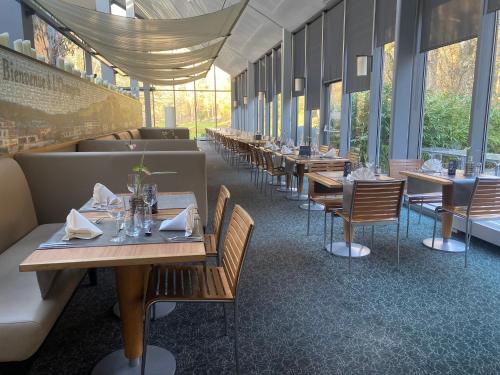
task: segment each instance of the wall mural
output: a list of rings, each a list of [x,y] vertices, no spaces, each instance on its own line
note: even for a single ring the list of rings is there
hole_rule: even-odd
[[[0,46],[0,153],[9,153],[77,140],[95,137],[142,126],[142,107],[140,101],[116,92],[6,48]]]

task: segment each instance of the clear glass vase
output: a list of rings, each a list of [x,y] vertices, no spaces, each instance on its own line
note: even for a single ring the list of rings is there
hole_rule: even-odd
[[[125,232],[127,236],[133,237],[137,237],[139,236],[144,224],[144,202],[142,197],[132,196],[129,200],[129,207],[126,215],[125,222]]]

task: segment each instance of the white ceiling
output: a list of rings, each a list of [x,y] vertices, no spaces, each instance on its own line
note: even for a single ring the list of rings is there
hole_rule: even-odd
[[[245,69],[249,61],[254,62],[273,47],[280,42],[282,35],[282,27],[290,31],[294,30],[320,11],[326,6],[327,0],[250,0],[247,6],[220,53],[215,63],[220,68],[234,76]],[[233,4],[240,0],[158,0],[157,3],[161,3],[162,8],[168,9],[168,18],[181,18],[193,16],[215,11]]]

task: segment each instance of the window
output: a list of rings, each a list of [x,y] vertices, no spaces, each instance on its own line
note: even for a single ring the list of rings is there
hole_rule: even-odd
[[[269,113],[269,133],[270,137],[274,137],[275,136],[274,132],[274,128],[273,109],[273,101],[272,101],[268,103]]]
[[[379,134],[378,159],[378,162],[383,172],[388,172],[389,166],[390,144],[391,122],[392,100],[393,79],[394,61],[394,49],[395,43],[384,44],[383,63],[383,67],[381,103],[381,110]]]
[[[192,139],[204,136],[206,128],[225,127],[231,127],[231,89],[230,76],[221,70],[213,66],[205,78],[183,85],[159,87],[152,93],[153,122],[155,127],[165,127],[165,107],[175,107],[176,115],[176,125],[179,127],[186,127],[190,129],[190,135]]]
[[[424,112],[422,150],[422,155],[425,160],[433,155],[442,155],[444,164],[451,159],[456,159],[465,152],[468,142],[472,94],[474,74],[477,38],[432,50],[427,53],[426,84],[424,103]]]
[[[341,117],[342,89],[342,82],[337,82],[330,84],[328,89],[329,93],[329,114],[328,123],[325,130],[327,137],[327,143],[334,148],[339,149],[340,147],[340,139]]]
[[[305,98],[302,94],[302,96],[298,96],[296,99],[297,107],[297,140],[299,144],[303,144],[304,142],[303,136],[305,115]]]
[[[359,150],[360,160],[364,163],[367,159],[368,133],[369,103],[370,99],[370,90],[360,92],[351,93],[351,115],[350,148]]]
[[[500,11],[497,14],[498,23],[495,68],[495,76],[493,77],[489,119],[487,138],[487,145],[485,163],[485,173],[496,174],[500,174]]]
[[[281,93],[280,92],[277,96],[277,137],[280,138],[281,138],[282,132],[282,119],[281,115],[282,99]]]
[[[320,111],[319,109],[315,109],[311,111],[311,131],[310,135],[311,139],[311,145],[315,143],[318,147],[321,143],[319,136],[320,120]]]

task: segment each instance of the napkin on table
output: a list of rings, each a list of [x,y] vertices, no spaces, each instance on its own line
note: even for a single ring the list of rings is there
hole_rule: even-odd
[[[426,161],[425,161],[423,165],[422,166],[422,170],[426,172],[441,172],[442,166],[442,164],[440,160],[436,159],[430,159]]]
[[[286,145],[288,148],[293,149],[295,146],[294,142],[291,138],[287,140]]]
[[[95,207],[106,205],[109,203],[113,204],[118,203],[120,199],[114,194],[104,185],[100,183],[96,183],[94,187],[92,201],[92,206]]]
[[[166,230],[170,230],[175,231],[185,230],[185,237],[191,236],[193,232],[195,223],[196,207],[193,203],[173,218],[164,220],[160,225],[160,231]]]
[[[357,169],[350,174],[347,178],[349,181],[362,180],[375,180],[376,178],[375,174],[371,168],[362,167]]]
[[[286,145],[284,145],[281,149],[281,153],[284,154],[291,154],[294,152]]]
[[[330,158],[335,158],[337,155],[337,150],[334,148],[331,149],[322,155],[323,157]]]
[[[65,235],[63,238],[64,242],[73,238],[87,239],[91,239],[103,234],[102,230],[101,230],[76,210],[72,209],[68,216],[66,220]]]

